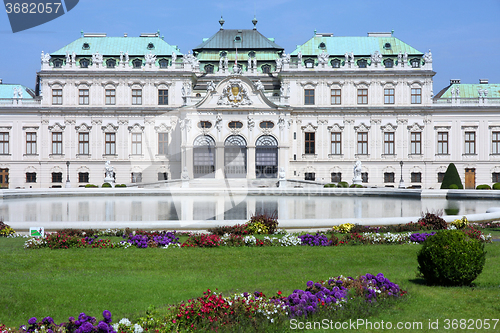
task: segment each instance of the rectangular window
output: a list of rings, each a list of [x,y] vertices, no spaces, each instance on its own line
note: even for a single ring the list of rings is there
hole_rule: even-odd
[[[168,90],[164,89],[162,90],[158,90],[158,105],[168,105]]]
[[[362,182],[364,183],[368,183],[368,173],[366,172],[362,172],[361,174]]]
[[[387,88],[389,89],[384,89],[384,104],[394,104],[395,98],[394,89],[392,88]]]
[[[411,91],[411,104],[421,104],[421,88],[412,88]]]
[[[142,173],[140,172],[132,172],[131,175],[131,182],[134,183],[138,183],[142,182]]]
[[[358,145],[357,150],[357,154],[366,155],[368,154],[368,133],[366,132],[361,132],[357,133],[357,141]]]
[[[394,155],[394,132],[385,132],[384,135],[384,154],[389,155]]]
[[[105,154],[108,155],[116,155],[116,134],[114,133],[105,133]]]
[[[53,132],[52,135],[52,154],[57,155],[61,155],[62,153],[62,133],[60,132]]]
[[[342,173],[338,172],[335,172],[331,173],[331,182],[337,182],[337,183],[342,181]]]
[[[331,92],[331,104],[334,105],[340,105],[341,103],[341,89],[332,89]]]
[[[37,146],[36,142],[37,140],[37,136],[36,132],[27,132],[26,135],[26,154],[29,155],[33,155],[37,154]]]
[[[166,172],[159,172],[158,175],[158,181],[167,180],[168,180],[168,173]]]
[[[358,89],[357,92],[357,103],[360,104],[368,104],[368,89]]]
[[[332,132],[331,135],[331,154],[335,155],[339,155],[342,154],[342,147],[341,136],[341,132]]]
[[[108,105],[115,105],[116,103],[116,90],[114,89],[106,89],[105,94],[105,104]]]
[[[315,103],[315,90],[313,89],[305,89],[304,92],[304,104],[307,105],[314,105]]]
[[[412,132],[411,135],[411,154],[420,155],[421,153],[421,132]]]
[[[394,183],[395,181],[395,174],[392,172],[387,172],[385,173],[384,174],[384,183]]]
[[[167,155],[168,139],[168,133],[158,133],[158,154],[161,155]]]
[[[62,89],[53,89],[52,92],[52,104],[55,105],[62,105]]]
[[[445,172],[438,172],[437,177],[438,175],[438,183],[442,183],[444,178]]]
[[[448,132],[438,132],[438,154],[443,155],[447,155],[448,153]]]
[[[475,132],[465,132],[465,154],[471,154],[471,155],[476,153],[475,148]]]
[[[495,172],[493,173],[492,174],[492,182],[495,183],[500,182],[500,173],[496,172]]]
[[[52,175],[52,183],[62,183],[62,173],[60,172],[53,172]]]
[[[315,173],[309,173],[307,172],[303,175],[305,175],[305,178],[303,179],[313,181],[315,180]]]
[[[492,132],[492,154],[500,154],[500,132]]]
[[[315,154],[315,132],[306,132],[305,135],[305,154]]]
[[[7,132],[2,132],[4,133],[0,133],[0,155],[8,155],[9,153],[9,133]]]
[[[142,154],[142,134],[140,133],[132,133],[132,154],[134,155],[138,155]]]
[[[419,172],[412,172],[411,175],[411,182],[414,183],[421,183],[421,173]]]
[[[78,175],[79,183],[88,183],[89,181],[89,173],[87,172],[79,172]]]
[[[132,104],[135,105],[141,105],[142,103],[142,90],[140,89],[133,89],[132,92]]]
[[[36,183],[36,172],[27,172],[26,175],[26,182],[29,183]]]
[[[79,150],[78,154],[81,155],[88,155],[89,153],[89,133],[87,132],[82,132],[84,133],[79,133]]]
[[[79,89],[79,105],[89,105],[89,90],[87,89]]]

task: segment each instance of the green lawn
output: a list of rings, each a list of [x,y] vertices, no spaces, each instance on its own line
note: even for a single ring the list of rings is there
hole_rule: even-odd
[[[484,271],[475,282],[475,287],[429,287],[416,277],[417,267],[416,255],[421,245],[385,245],[330,247],[286,247],[242,248],[122,249],[23,250],[24,239],[1,239],[0,241],[0,323],[13,327],[26,323],[30,317],[52,316],[56,322],[67,321],[69,316],[77,316],[81,311],[99,318],[103,310],[110,310],[115,322],[124,317],[131,319],[141,315],[152,305],[157,307],[199,296],[208,288],[225,293],[258,290],[270,295],[280,290],[286,295],[295,289],[304,288],[307,280],[323,280],[337,275],[354,276],[367,273],[377,274],[381,272],[392,281],[407,289],[409,294],[407,299],[370,317],[369,321],[412,322],[422,322],[424,330],[415,330],[421,332],[427,331],[428,322],[439,320],[442,329],[445,319],[487,319],[498,318],[500,313],[500,241],[486,245],[487,259]],[[495,329],[500,330],[500,322]]]

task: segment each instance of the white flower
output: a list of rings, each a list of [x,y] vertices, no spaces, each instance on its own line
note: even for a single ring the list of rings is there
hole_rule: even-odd
[[[131,322],[130,321],[128,318],[122,318],[119,322],[119,324],[122,324],[126,326],[131,326]]]
[[[138,324],[134,324],[134,333],[141,333],[143,332],[143,328]]]

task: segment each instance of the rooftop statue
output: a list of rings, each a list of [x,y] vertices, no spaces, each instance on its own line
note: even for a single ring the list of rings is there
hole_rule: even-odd
[[[328,63],[329,54],[323,50],[322,53],[318,54],[318,63],[323,65]]]

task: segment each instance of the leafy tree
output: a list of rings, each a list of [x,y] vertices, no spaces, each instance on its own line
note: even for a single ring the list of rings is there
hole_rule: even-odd
[[[452,184],[456,185],[458,189],[463,189],[463,185],[460,178],[459,174],[454,164],[450,163],[446,171],[440,188],[443,189],[450,189]]]

